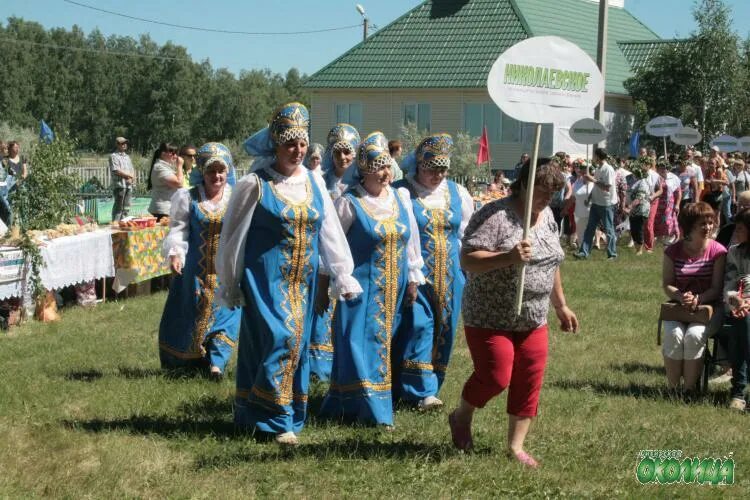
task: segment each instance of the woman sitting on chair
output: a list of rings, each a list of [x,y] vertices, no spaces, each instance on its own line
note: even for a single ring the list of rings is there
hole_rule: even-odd
[[[710,237],[716,220],[714,212],[706,202],[687,204],[679,216],[678,222],[683,238],[665,250],[663,265],[663,288],[670,300],[678,302],[689,311],[696,311],[700,305],[710,305],[714,307],[711,324],[664,321],[664,334],[662,349],[669,389],[678,390],[682,378],[684,391],[694,391],[703,366],[703,356],[708,336],[715,332],[722,317],[722,312],[715,309],[720,306],[723,284],[724,268],[727,250]]]

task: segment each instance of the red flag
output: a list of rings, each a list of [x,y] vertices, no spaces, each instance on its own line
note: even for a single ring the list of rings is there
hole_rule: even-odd
[[[477,157],[477,166],[490,161],[490,157],[488,136],[486,126],[485,126],[479,143],[479,147]]]

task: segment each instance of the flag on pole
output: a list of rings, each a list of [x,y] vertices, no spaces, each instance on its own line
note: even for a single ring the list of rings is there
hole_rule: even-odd
[[[631,157],[638,158],[640,133],[639,131],[634,131],[630,138],[629,145],[629,152]]]
[[[44,120],[41,120],[40,125],[40,139],[49,145],[54,139],[54,134],[52,130],[49,126]]]
[[[479,147],[477,157],[477,164],[478,166],[491,161],[490,157],[488,135],[486,126],[485,126],[479,143]]]

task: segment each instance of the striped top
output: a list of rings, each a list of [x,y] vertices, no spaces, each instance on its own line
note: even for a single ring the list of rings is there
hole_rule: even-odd
[[[665,255],[671,259],[674,266],[675,286],[682,292],[690,291],[694,294],[700,294],[710,289],[715,263],[718,258],[727,254],[726,248],[714,240],[710,240],[703,255],[696,257],[690,257],[684,253],[683,239],[669,246],[665,251]]]

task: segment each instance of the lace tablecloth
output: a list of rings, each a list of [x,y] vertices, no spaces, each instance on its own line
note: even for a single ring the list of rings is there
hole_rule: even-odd
[[[45,265],[40,271],[40,276],[44,287],[49,290],[58,289],[67,286],[115,275],[111,231],[107,229],[93,232],[53,239],[40,246],[41,252]]]
[[[40,276],[43,286],[49,290],[59,289],[64,287],[115,275],[111,231],[107,229],[49,240],[40,245],[40,251],[45,265],[40,271]],[[29,293],[27,280],[28,266],[24,267],[24,258],[21,250],[14,247],[0,247],[0,301],[12,297],[22,297]]]
[[[24,260],[22,251],[18,248],[14,247],[0,247],[0,300],[4,300],[13,297],[19,297],[23,296],[24,284]]]

